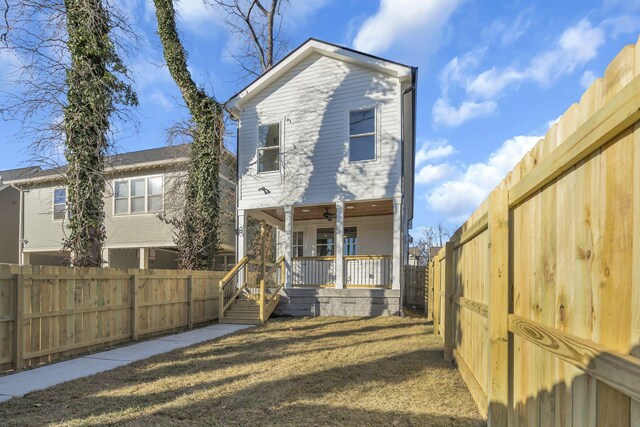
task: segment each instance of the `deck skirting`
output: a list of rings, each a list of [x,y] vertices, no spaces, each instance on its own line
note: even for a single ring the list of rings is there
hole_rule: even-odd
[[[283,290],[280,302],[274,313],[277,316],[292,316],[296,317],[309,316],[383,316],[398,315],[400,310],[400,291],[383,289],[336,289],[316,288],[310,289],[294,288]]]

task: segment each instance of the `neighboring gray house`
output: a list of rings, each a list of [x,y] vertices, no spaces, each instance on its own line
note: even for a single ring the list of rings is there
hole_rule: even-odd
[[[360,315],[393,314],[399,312],[403,266],[408,260],[408,242],[413,214],[415,112],[417,69],[391,61],[314,39],[310,39],[228,101],[227,108],[238,122],[238,229],[237,256],[239,260],[246,254],[246,230],[248,217],[264,220],[278,229],[279,251],[286,259],[286,294],[277,310],[280,314],[303,315],[333,314]]]
[[[24,168],[0,171],[0,263],[18,263],[20,258],[19,253],[19,229],[20,207],[20,192],[15,188],[11,186],[8,182],[15,179],[21,178],[40,171],[40,167],[29,167]]]
[[[108,178],[105,199],[105,217],[106,239],[103,256],[107,266],[121,268],[177,268],[177,253],[173,239],[174,227],[160,219],[159,215],[179,215],[182,208],[181,190],[189,155],[190,145],[186,144],[114,155],[107,159]],[[15,225],[16,234],[15,241],[22,243],[20,264],[59,265],[66,263],[69,254],[60,251],[67,232],[67,196],[63,178],[64,172],[63,168],[39,171],[28,176],[12,180],[11,184],[21,190],[22,211],[23,215],[21,226]],[[220,175],[220,186],[227,212],[235,210],[235,157],[225,150],[224,161]],[[223,270],[234,263],[235,237],[234,217],[230,214],[228,219],[222,219],[224,232],[221,241],[221,251],[217,260],[217,268]]]

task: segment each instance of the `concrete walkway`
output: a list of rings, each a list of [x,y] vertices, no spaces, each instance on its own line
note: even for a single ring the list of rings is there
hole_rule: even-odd
[[[81,357],[13,374],[0,377],[0,403],[15,397],[19,397],[31,392],[47,388],[68,381],[106,371],[160,354],[214,339],[224,336],[243,329],[254,327],[250,325],[226,324],[215,324],[210,326],[182,333],[167,336]]]

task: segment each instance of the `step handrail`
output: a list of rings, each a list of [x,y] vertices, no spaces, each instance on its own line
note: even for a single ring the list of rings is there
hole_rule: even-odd
[[[285,281],[285,259],[282,255],[273,265],[265,276],[260,282],[260,297],[259,302],[260,308],[260,321],[264,323],[273,310],[273,303],[279,299],[279,292],[284,287]],[[275,272],[280,267],[281,275],[280,283],[269,297],[268,301],[265,300],[266,295],[265,282],[265,278],[268,277]]]
[[[219,319],[223,319],[225,311],[238,296],[244,287],[246,287],[246,282],[240,287],[230,299],[229,302],[225,303],[224,298],[225,292],[225,288],[240,271],[243,268],[247,265],[250,260],[250,256],[245,256],[220,280],[219,285]]]
[[[220,281],[220,285],[221,287],[226,286],[226,285],[239,271],[245,265],[249,262],[250,258],[248,256],[244,256],[224,277]]]

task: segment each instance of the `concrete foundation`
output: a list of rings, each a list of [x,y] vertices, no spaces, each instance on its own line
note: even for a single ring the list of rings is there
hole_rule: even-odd
[[[400,290],[370,289],[299,289],[284,289],[281,294],[281,300],[275,311],[275,316],[292,316],[296,317],[309,316],[382,316],[399,315],[400,309]]]

